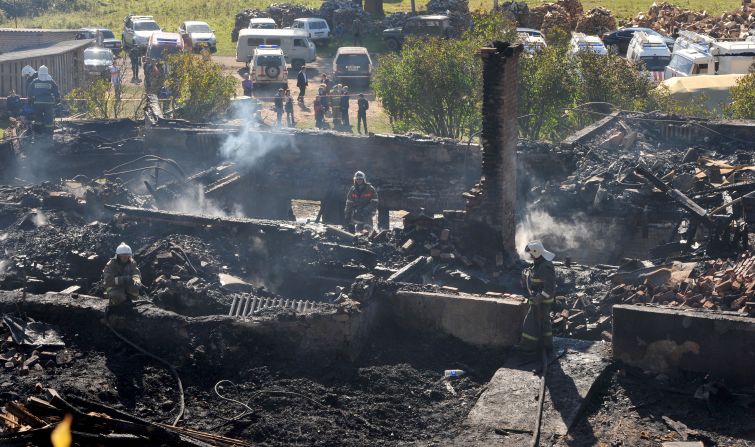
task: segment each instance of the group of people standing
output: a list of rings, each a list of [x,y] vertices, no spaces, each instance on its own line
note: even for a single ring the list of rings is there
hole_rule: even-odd
[[[320,129],[326,128],[326,113],[331,112],[333,128],[351,131],[350,116],[349,112],[351,97],[348,86],[333,83],[327,75],[323,74],[313,106],[314,110],[316,127]],[[369,108],[369,104],[363,93],[359,93],[357,101],[357,131],[361,134],[361,129],[364,125],[364,134],[368,133],[367,126],[366,113]],[[302,66],[297,76],[297,86],[299,90],[298,102],[303,103],[306,90],[309,82],[306,73],[306,67]]]
[[[27,97],[26,103],[14,90],[10,90],[7,100],[7,107],[9,115],[14,118],[21,118],[28,122],[35,121],[42,125],[42,131],[52,134],[55,113],[55,109],[61,99],[59,87],[50,74],[48,69],[44,64],[35,71],[31,66],[27,65],[22,68],[21,72]]]

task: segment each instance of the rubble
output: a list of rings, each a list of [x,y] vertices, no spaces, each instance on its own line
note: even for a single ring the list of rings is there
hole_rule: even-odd
[[[647,13],[640,13],[629,20],[621,21],[621,26],[638,26],[649,27],[661,32],[672,35],[681,30],[687,30],[707,34],[715,38],[744,39],[755,24],[755,6],[748,2],[743,2],[742,6],[737,10],[716,15],[711,15],[706,11],[696,11],[688,9],[666,2],[652,4]]]
[[[575,31],[584,33],[590,35],[595,35],[602,36],[603,34],[617,29],[617,22],[611,11],[603,7],[597,7],[590,10],[581,17],[577,23]]]

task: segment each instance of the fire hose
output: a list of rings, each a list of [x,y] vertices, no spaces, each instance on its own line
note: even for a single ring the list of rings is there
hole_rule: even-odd
[[[181,380],[174,366],[172,365],[166,360],[156,355],[149,352],[128,339],[109,324],[108,308],[106,306],[104,324],[112,331],[115,336],[136,350],[151,358],[166,366],[169,371],[174,377],[177,383],[179,394],[179,411],[175,419],[171,425],[175,427],[182,417],[185,410],[185,405],[184,392]]]

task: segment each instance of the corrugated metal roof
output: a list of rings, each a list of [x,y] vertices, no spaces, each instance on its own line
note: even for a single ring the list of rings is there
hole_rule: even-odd
[[[54,32],[56,33],[63,32],[75,32],[79,30],[71,29],[50,29],[28,28],[0,28],[0,33],[5,32],[15,32],[13,33],[22,32],[48,33]]]
[[[82,40],[75,40],[65,41],[42,47],[18,51],[8,52],[0,55],[0,63],[14,60],[35,58],[54,55],[75,49],[89,46],[95,41],[91,39],[84,39]]]

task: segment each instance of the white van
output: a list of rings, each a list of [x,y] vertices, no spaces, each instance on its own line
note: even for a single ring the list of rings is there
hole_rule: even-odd
[[[704,75],[714,75],[747,74],[755,62],[755,42],[739,41],[732,41],[720,42],[716,41],[710,44],[709,51],[703,52],[692,48],[675,51],[670,63],[665,69],[665,78]]]
[[[286,60],[296,71],[303,63],[315,61],[316,53],[315,45],[308,39],[307,34],[303,31],[291,29],[243,29],[239,31],[236,52],[236,57],[238,62],[243,62],[248,65],[253,55],[254,50],[261,45],[275,45],[281,48],[285,54]]]
[[[309,38],[317,43],[322,43],[326,46],[330,39],[330,29],[326,20],[319,18],[299,18],[294,20],[291,28],[306,31]]]
[[[635,32],[629,44],[627,52],[627,59],[634,62],[642,62],[647,69],[649,78],[657,83],[664,79],[664,70],[671,60],[671,53],[662,37],[640,31]]]

